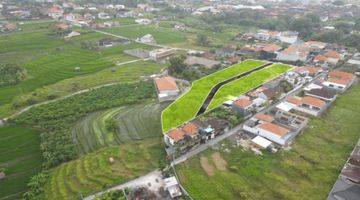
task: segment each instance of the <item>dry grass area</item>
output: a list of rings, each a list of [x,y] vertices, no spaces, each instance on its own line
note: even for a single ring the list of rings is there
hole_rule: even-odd
[[[217,169],[221,171],[226,171],[227,169],[227,161],[225,160],[224,159],[219,152],[214,152],[216,153],[212,154],[212,159]]]
[[[203,169],[206,173],[209,176],[213,176],[214,174],[214,169],[213,165],[209,163],[209,161],[207,157],[202,156],[200,159],[200,162]]]

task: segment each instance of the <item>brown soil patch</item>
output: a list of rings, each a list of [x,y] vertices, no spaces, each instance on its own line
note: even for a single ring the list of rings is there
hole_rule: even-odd
[[[203,156],[200,158],[200,162],[203,169],[206,173],[209,176],[213,176],[214,174],[214,168],[209,162],[208,158]]]
[[[227,169],[227,164],[226,159],[225,161],[219,152],[215,152],[217,153],[212,154],[212,159],[217,169],[221,171],[226,171]]]

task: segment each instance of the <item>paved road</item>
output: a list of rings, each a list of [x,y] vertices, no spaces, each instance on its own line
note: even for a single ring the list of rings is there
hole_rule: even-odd
[[[188,152],[187,153],[172,161],[171,164],[173,166],[181,163],[186,161],[188,159],[204,151],[210,147],[227,138],[239,132],[242,128],[243,124],[240,124],[226,133],[217,137],[213,139],[208,141],[208,142],[201,145],[197,148]]]
[[[125,183],[120,185],[115,186],[106,190],[84,198],[84,200],[92,200],[96,198],[96,196],[98,196],[111,191],[122,190],[126,188],[132,188],[146,185],[149,183],[151,183],[151,187],[148,189],[155,191],[156,191],[161,187],[164,185],[161,171],[157,170],[156,170],[154,171],[153,171],[148,174],[138,178]]]

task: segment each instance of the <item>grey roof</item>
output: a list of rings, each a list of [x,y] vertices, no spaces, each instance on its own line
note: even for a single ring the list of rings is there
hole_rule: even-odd
[[[356,185],[354,185],[344,190],[336,192],[333,194],[336,199],[343,200],[359,200],[360,198],[360,186]]]
[[[313,89],[305,93],[307,94],[316,96],[321,97],[325,99],[333,99],[336,95],[337,94],[333,91],[325,88],[320,88],[322,89]]]

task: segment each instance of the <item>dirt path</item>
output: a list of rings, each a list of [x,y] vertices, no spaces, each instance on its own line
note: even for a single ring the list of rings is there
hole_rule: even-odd
[[[212,154],[212,159],[217,169],[221,171],[226,171],[227,169],[227,161],[223,159],[223,158],[219,152],[214,152],[216,153]]]
[[[214,170],[215,170],[214,168],[209,162],[208,158],[204,156],[203,155],[200,159],[200,162],[202,167],[208,176],[213,176],[214,174]]]

